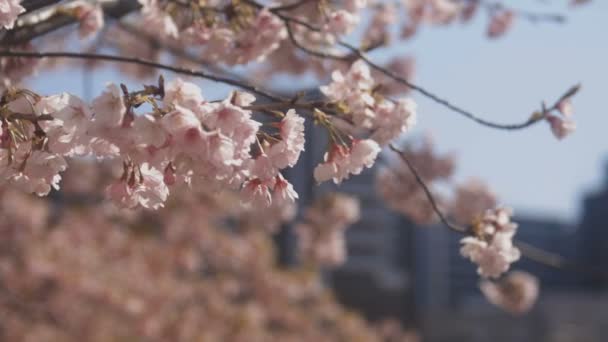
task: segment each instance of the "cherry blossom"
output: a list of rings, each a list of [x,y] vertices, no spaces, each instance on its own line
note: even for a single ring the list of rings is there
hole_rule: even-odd
[[[319,88],[330,100],[339,104],[343,109],[356,128],[366,129],[372,132],[370,137],[381,145],[385,145],[402,134],[409,131],[416,124],[416,105],[412,99],[404,98],[393,101],[376,96],[374,90],[376,85],[368,66],[363,61],[359,60],[352,65],[348,72],[344,75],[339,71],[332,72],[332,82],[328,85]]]
[[[576,123],[570,119],[561,117],[556,115],[549,115],[545,118],[550,125],[551,130],[555,137],[560,140],[565,138],[576,130]]]
[[[259,178],[255,178],[244,183],[243,188],[241,192],[242,196],[244,202],[249,203],[260,206],[269,206],[272,202],[272,195],[270,191],[269,186]]]
[[[0,3],[0,25],[7,29],[12,29],[17,18],[19,14],[25,12],[25,8],[20,5],[21,0],[2,0]]]
[[[346,250],[344,232],[348,227],[359,219],[359,204],[357,200],[344,194],[336,193],[332,193],[316,200],[314,204],[308,209],[305,215],[305,221],[296,226],[296,232],[299,238],[298,243],[301,256],[308,262],[317,263],[328,266],[336,266],[342,264],[346,258]]]
[[[492,15],[488,28],[487,35],[491,38],[497,38],[505,34],[512,25],[515,18],[515,14],[509,10],[500,10]]]
[[[508,270],[511,263],[519,260],[521,253],[513,244],[512,239],[516,231],[517,225],[509,220],[513,211],[509,208],[505,208],[501,207],[496,209],[488,210],[485,214],[474,226],[475,236],[469,236],[462,239],[461,242],[462,246],[460,251],[462,255],[478,265],[477,273],[484,277],[496,278]]]
[[[482,293],[487,298],[489,302],[515,315],[520,315],[526,313],[532,308],[536,301],[539,293],[539,282],[536,277],[526,272],[520,271],[514,271],[507,274],[504,278],[497,281],[484,280],[480,282],[479,286]]]
[[[351,32],[354,27],[358,24],[359,20],[358,16],[352,14],[345,10],[337,10],[329,14],[327,19],[326,30],[331,33],[337,35],[343,35]]]
[[[276,178],[273,190],[273,201],[277,201],[280,203],[285,202],[289,202],[293,203],[298,198],[298,194],[294,189],[291,183],[290,183],[279,174]]]
[[[384,101],[376,105],[376,119],[374,125],[373,132],[370,138],[376,141],[381,145],[385,145],[399,136],[403,133],[410,131],[416,123],[416,110],[417,106],[415,102],[408,98],[400,99],[395,103],[388,101]]]
[[[18,168],[13,170],[11,181],[26,192],[37,194],[39,196],[44,196],[48,194],[52,188],[59,189],[59,182],[62,177],[58,174],[67,168],[67,162],[60,156],[40,151],[33,151],[22,156],[18,156],[14,162],[18,163]]]
[[[44,121],[39,124],[45,132],[48,139],[48,147],[52,152],[68,156],[82,155],[87,154],[91,138],[87,133],[92,117],[92,113],[89,105],[79,98],[71,94],[64,93],[60,94],[41,98],[35,106],[38,114],[49,114],[55,119],[51,121]]]
[[[325,155],[324,159],[324,163],[318,164],[314,171],[314,176],[317,182],[323,182],[332,179],[337,184],[348,178],[352,174],[360,174],[364,168],[368,168],[372,166],[377,156],[381,149],[375,141],[367,139],[365,140],[354,140],[350,147],[334,144]]]
[[[475,178],[464,181],[465,182],[457,186],[454,196],[454,199],[450,209],[450,212],[455,221],[461,224],[466,225],[473,223],[477,219],[479,219],[478,215],[487,211],[497,205],[497,196],[483,181]]]
[[[106,90],[92,101],[92,109],[94,113],[94,120],[96,126],[103,127],[116,127],[122,124],[126,109],[121,89],[115,84],[111,83],[106,86]]]
[[[125,168],[125,173],[122,179],[108,186],[106,190],[106,196],[120,207],[132,208],[139,205],[145,208],[156,209],[163,207],[169,193],[169,191],[164,181],[164,176],[162,172],[151,167],[147,164],[143,164],[138,167],[131,167]]]
[[[193,83],[184,81],[180,78],[176,78],[165,85],[163,103],[180,106],[188,109],[197,113],[204,101],[200,87]]]
[[[323,287],[318,268],[338,266],[347,260],[345,232],[360,216],[358,200],[338,193],[323,194],[299,216],[295,185],[302,185],[284,169],[296,167],[308,139],[316,140],[318,129],[328,137],[327,150],[312,172],[317,183],[332,180],[337,184],[374,166],[383,147],[391,144],[413,130],[417,120],[417,103],[403,95],[410,90],[482,125],[508,130],[524,128],[545,120],[558,140],[575,131],[571,98],[579,88],[574,87],[551,106],[538,111],[523,125],[494,124],[412,81],[413,59],[393,49],[382,63],[376,60],[391,41],[409,38],[423,25],[441,25],[470,20],[478,8],[487,9],[491,19],[486,32],[490,39],[505,35],[516,18],[544,18],[486,1],[416,0],[381,2],[362,0],[285,2],[139,0],[139,5],[84,1],[22,4],[21,0],[0,0],[0,23],[4,45],[0,65],[0,223],[8,248],[0,257],[0,295],[11,300],[18,292],[24,305],[2,307],[2,315],[9,318],[0,331],[2,340],[85,340],[91,336],[99,340],[252,340],[382,340],[363,321],[339,308]],[[399,164],[387,154],[388,167],[378,172],[377,190],[390,207],[421,225],[439,218],[455,231],[452,219],[473,225],[461,242],[461,254],[477,265],[477,271],[483,278],[500,278],[522,254],[512,241],[517,229],[510,208],[495,207],[496,197],[481,183],[453,184],[454,160],[449,156],[438,156],[427,143],[419,148],[406,147]],[[28,87],[28,76],[58,67],[60,57],[89,69],[119,64],[120,77],[89,101],[62,91],[61,82],[47,83],[52,92],[46,95]],[[538,293],[537,280],[515,272],[496,282],[483,281],[479,286],[490,302],[517,314],[529,310]],[[271,236],[287,223],[296,229],[299,255],[308,272],[276,272]],[[161,70],[189,77],[148,84]],[[97,34],[97,40],[74,39],[67,24],[84,39]],[[391,338],[398,339],[400,329],[389,326]],[[95,190],[105,184],[105,202]],[[44,200],[24,194],[49,195],[53,198]],[[103,22],[105,12],[113,22]],[[224,322],[240,322],[238,328]]]
[[[293,167],[298,160],[301,153],[304,149],[305,138],[304,133],[304,118],[296,114],[295,110],[290,109],[285,115],[279,124],[279,128],[281,141],[276,143],[271,146],[268,152],[277,168],[284,168],[288,166]]]
[[[571,99],[568,97],[558,102],[557,107],[560,113],[566,117],[571,117],[573,114],[574,110]]]
[[[98,4],[94,5],[85,2],[78,5],[74,10],[77,18],[79,22],[79,34],[81,38],[89,37],[89,36],[93,35],[103,28],[104,24],[104,15],[102,7]]]

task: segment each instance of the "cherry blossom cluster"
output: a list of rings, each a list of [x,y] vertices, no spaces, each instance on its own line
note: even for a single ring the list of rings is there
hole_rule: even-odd
[[[180,79],[176,79],[166,85],[148,86],[142,91],[128,93],[127,87],[111,84],[89,105],[77,97],[66,93],[50,96],[40,96],[25,90],[7,91],[2,99],[2,146],[0,157],[3,179],[39,195],[46,195],[53,188],[59,188],[60,173],[67,168],[65,157],[91,156],[101,159],[122,159],[121,177],[106,189],[107,196],[122,207],[141,206],[154,209],[162,207],[169,193],[169,188],[178,184],[186,184],[191,187],[224,187],[241,191],[244,201],[267,206],[273,201],[293,201],[297,196],[291,185],[280,173],[281,169],[295,165],[304,146],[304,120],[291,109],[267,131],[261,130],[262,124],[252,119],[252,112],[246,109],[256,98],[248,93],[232,92],[227,99],[217,102],[205,101],[198,86]],[[135,113],[135,109],[145,104],[153,108],[147,113]],[[251,148],[257,141],[257,149]]]
[[[305,214],[304,221],[296,226],[300,254],[304,262],[328,266],[336,266],[342,264],[346,260],[347,254],[346,255],[345,231],[349,226],[359,220],[360,213],[358,200],[345,194],[335,193],[330,193],[316,200],[311,207],[308,208]]]
[[[477,7],[475,1],[471,1],[467,6],[463,6],[463,2],[446,0],[403,0],[402,2],[405,8],[408,18],[408,20],[402,28],[401,34],[403,38],[408,38],[414,35],[417,31],[419,26],[424,23],[436,25],[445,25],[450,23],[461,15],[466,19],[470,19]]]
[[[328,118],[323,112],[317,112],[317,121],[326,126],[330,134],[331,143],[322,163],[315,168],[314,173],[315,178],[319,183],[332,179],[335,183],[339,183],[346,179],[352,174],[360,174],[364,168],[372,166],[382,146],[411,129],[416,120],[415,103],[410,99],[401,99],[394,102],[384,98],[374,92],[376,85],[368,66],[361,60],[354,63],[345,75],[336,70],[332,74],[332,81],[329,85],[321,86],[320,90],[328,97],[330,104],[338,109],[339,115]],[[356,138],[364,134],[367,138]]]
[[[339,39],[353,32],[361,22],[361,16],[363,12],[369,5],[371,1],[365,0],[343,0],[345,1],[325,2],[320,2],[312,1],[297,8],[297,11],[292,11],[288,14],[300,20],[306,21],[310,27],[302,25],[290,25],[289,29],[298,43],[311,49],[318,49],[329,48],[336,44]],[[317,28],[313,31],[311,27]]]
[[[206,101],[198,85],[178,79],[165,84],[161,77],[158,85],[148,85],[142,90],[130,92],[125,85],[108,84],[104,92],[88,104],[76,96],[65,93],[49,96],[41,96],[30,91],[9,87],[2,98],[2,161],[4,179],[40,196],[48,194],[52,188],[59,189],[60,174],[68,167],[65,158],[91,156],[100,159],[119,160],[121,164],[116,180],[106,188],[106,196],[121,207],[131,208],[139,206],[156,210],[164,205],[172,187],[183,184],[191,188],[203,187],[226,188],[240,191],[243,202],[265,208],[275,203],[292,203],[298,196],[292,186],[281,174],[281,170],[295,165],[304,149],[304,120],[293,108],[284,112],[273,111],[281,118],[263,124],[253,119],[253,110],[264,110],[264,106],[254,105],[255,97],[247,93],[234,91],[224,101]],[[375,83],[367,66],[360,61],[355,63],[345,76],[336,70],[333,82],[320,88],[330,98],[328,103],[306,104],[292,103],[293,107],[303,106],[309,110],[314,106],[312,115],[316,123],[326,128],[332,140],[322,163],[315,168],[314,177],[319,182],[333,180],[336,184],[373,166],[382,145],[409,130],[415,121],[415,104],[409,99],[389,101],[374,93]]]
[[[319,272],[284,271],[276,266],[270,235],[262,231],[237,230],[232,232],[214,222],[215,214],[226,215],[220,203],[190,199],[189,191],[173,198],[178,203],[172,211],[124,211],[102,203],[83,205],[83,200],[71,201],[72,189],[84,195],[92,180],[102,176],[97,165],[88,162],[89,168],[75,165],[69,169],[63,199],[54,203],[47,198],[41,199],[10,189],[0,188],[0,231],[3,237],[0,242],[3,252],[0,256],[0,314],[3,318],[0,339],[8,341],[110,341],[125,340],[186,341],[206,340],[233,341],[308,340],[312,341],[355,340],[359,338],[373,342],[387,341],[389,335],[400,341],[417,341],[404,338],[414,334],[405,332],[398,326],[378,327],[342,307],[321,283]],[[85,171],[88,182],[83,182],[76,176]]]
[[[325,153],[324,162],[316,166],[314,170],[314,177],[318,183],[332,179],[337,185],[352,174],[360,174],[365,167],[369,168],[373,165],[376,158],[381,149],[375,141],[367,139],[365,140],[353,140],[350,146],[333,143],[330,147],[329,151]]]
[[[510,221],[513,213],[512,209],[504,207],[498,207],[500,208],[488,210],[473,226],[472,230],[474,235],[465,237],[461,241],[462,246],[460,251],[463,257],[469,258],[472,262],[478,265],[477,271],[479,275],[489,278],[496,278],[508,270],[511,264],[519,259],[521,254],[518,248],[515,247],[512,240],[518,225]]]
[[[458,21],[467,22],[471,20],[481,9],[486,10],[489,18],[486,32],[487,38],[498,38],[504,35],[512,26],[516,18],[520,16],[533,22],[541,20],[560,22],[564,19],[561,16],[552,14],[541,14],[521,12],[511,8],[501,2],[496,1],[472,0],[402,0],[403,5],[406,10],[408,19],[401,29],[401,37],[405,39],[409,38],[416,34],[419,28],[423,24],[438,25],[447,25]],[[573,5],[579,1],[572,1]]]
[[[370,138],[381,145],[385,145],[402,134],[409,131],[416,124],[416,105],[411,99],[407,98],[392,101],[375,93],[377,85],[371,74],[369,67],[364,61],[360,60],[352,64],[351,68],[344,74],[337,70],[332,73],[332,82],[328,85],[319,87],[321,91],[344,112],[347,119],[358,129],[364,129],[371,132]]]
[[[519,315],[526,313],[532,308],[538,298],[539,290],[539,282],[536,277],[526,272],[520,271],[513,271],[508,273],[505,277],[497,281],[493,281],[485,279],[480,282],[479,286],[481,291],[488,301],[500,308],[507,311],[512,314]]]
[[[201,48],[201,54],[205,59],[230,65],[239,64],[246,64],[253,61],[262,61],[272,52],[278,48],[281,42],[287,38],[287,32],[283,22],[276,16],[266,9],[259,10],[254,7],[243,2],[218,1],[205,7],[195,2],[140,0],[142,5],[141,18],[137,25],[143,30],[166,40],[179,40],[191,46]]]

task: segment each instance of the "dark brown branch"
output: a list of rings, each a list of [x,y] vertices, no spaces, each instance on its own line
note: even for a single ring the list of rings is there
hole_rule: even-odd
[[[393,151],[398,154],[401,159],[406,165],[415,178],[417,182],[421,187],[425,193],[426,196],[434,211],[439,218],[442,223],[451,230],[461,233],[465,233],[469,230],[467,228],[459,226],[456,224],[449,221],[447,217],[443,214],[430,190],[426,184],[413,164],[409,160],[403,151],[402,151],[392,144],[389,144],[389,148]]]
[[[134,64],[151,67],[161,70],[165,70],[180,74],[202,78],[217,82],[235,86],[272,100],[277,101],[286,101],[286,100],[263,90],[255,86],[250,85],[244,82],[220,76],[210,74],[203,71],[199,71],[167,65],[148,60],[132,57],[126,57],[113,55],[90,53],[68,52],[38,52],[18,51],[0,50],[0,57],[10,57],[33,58],[39,59],[44,58],[60,58],[90,60],[100,60],[121,63]]]
[[[290,40],[294,46],[310,55],[321,58],[338,60],[347,61],[354,61],[353,56],[347,55],[336,55],[314,50],[307,47],[301,44],[296,38],[292,28],[289,21],[284,21],[288,35]]]
[[[272,7],[269,9],[272,11],[288,11],[296,9],[312,1],[310,0],[301,0],[293,3],[280,6]]]
[[[32,114],[13,113],[5,119],[10,120],[23,120],[32,122],[43,121],[47,121],[54,120],[53,116],[49,114],[38,115]]]
[[[235,80],[239,79],[238,75],[232,74],[220,67],[209,62],[196,57],[188,52],[188,51],[175,45],[164,42],[152,35],[137,28],[123,22],[118,22],[117,26],[121,29],[139,38],[147,40],[150,45],[159,50],[165,51],[178,58],[183,59],[200,66],[214,73],[220,73],[223,75],[228,76]],[[238,80],[245,82],[242,78]]]
[[[588,274],[608,279],[608,273],[575,263],[557,254],[549,252],[519,240],[514,240],[514,244],[519,248],[523,256],[535,262],[555,268],[568,270],[580,273]],[[439,208],[431,192],[420,175],[417,170],[408,159],[404,152],[391,143],[388,147],[393,151],[398,154],[401,159],[406,165],[424,191],[428,200],[436,214],[444,225],[451,230],[461,234],[468,234],[471,230],[453,223],[447,218]]]
[[[0,42],[3,46],[23,44],[28,42],[33,39],[41,36],[66,26],[76,23],[78,21],[72,16],[58,13],[53,15],[44,21],[30,25],[18,26],[11,30],[0,32]],[[142,7],[137,0],[121,0],[114,2],[107,2],[102,4],[103,9],[106,16],[117,19],[122,17]],[[31,5],[33,10],[43,7],[48,4],[52,4],[58,1],[50,0],[42,0],[38,1],[33,1]]]
[[[283,21],[286,26],[290,39],[295,46],[308,54],[318,57],[339,60],[351,60],[359,58],[365,62],[372,68],[378,71],[397,82],[406,86],[437,103],[477,123],[487,127],[504,130],[517,130],[526,128],[544,119],[548,111],[546,111],[539,116],[534,115],[522,123],[510,124],[496,123],[482,118],[467,110],[453,104],[449,101],[424,88],[413,83],[374,62],[362,51],[351,44],[338,40],[338,45],[344,47],[352,53],[345,55],[339,55],[329,54],[309,49],[303,46],[296,40],[290,25],[292,23],[299,25],[315,32],[321,31],[319,28],[295,18],[283,14],[280,9],[278,10],[270,8],[270,11]],[[252,0],[243,0],[247,3],[259,9],[264,8],[262,5]]]

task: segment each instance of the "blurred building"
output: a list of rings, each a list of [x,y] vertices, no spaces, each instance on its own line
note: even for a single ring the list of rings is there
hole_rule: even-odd
[[[531,272],[541,280],[541,294],[538,305],[524,317],[514,317],[492,306],[483,299],[477,287],[479,279],[474,265],[459,255],[459,241],[461,236],[440,226],[416,227],[406,219],[388,211],[376,197],[373,186],[373,170],[346,183],[339,189],[362,197],[363,220],[347,232],[349,259],[345,265],[332,273],[333,285],[339,298],[346,304],[364,312],[369,318],[398,317],[407,325],[414,325],[423,330],[426,341],[584,341],[599,342],[608,341],[608,296],[606,281],[579,273],[552,268],[524,259],[515,264],[513,268]],[[562,256],[577,263],[608,271],[608,226],[608,169],[602,189],[585,196],[580,223],[561,222],[550,217],[518,216],[514,220],[519,223],[518,239]]]
[[[480,342],[493,341],[548,342],[575,341],[608,342],[608,294],[606,281],[578,273],[555,269],[523,259],[515,264],[513,268],[528,271],[539,277],[541,284],[541,295],[535,308],[522,318],[511,316],[488,304],[479,293],[476,266],[459,255],[459,241],[461,236],[440,226],[417,227],[405,218],[387,209],[377,196],[374,187],[374,168],[346,181],[337,188],[330,183],[315,188],[312,172],[316,164],[322,160],[327,143],[327,137],[318,130],[310,130],[313,134],[308,138],[305,152],[298,166],[287,175],[300,195],[300,205],[303,210],[321,191],[336,190],[355,195],[361,199],[362,220],[347,230],[348,261],[342,266],[328,273],[326,278],[334,289],[337,298],[346,305],[362,313],[370,319],[397,318],[406,326],[416,327],[422,331],[425,341],[455,341]],[[608,167],[602,189],[585,197],[580,223],[561,222],[551,217],[517,216],[514,220],[519,223],[517,238],[546,250],[559,254],[574,262],[608,270],[608,184]],[[283,261],[295,262],[295,237],[288,224],[277,237]]]

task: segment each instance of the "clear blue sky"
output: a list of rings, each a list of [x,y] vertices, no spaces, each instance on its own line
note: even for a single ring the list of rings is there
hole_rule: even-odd
[[[501,122],[521,122],[540,106],[541,100],[553,101],[574,83],[581,82],[584,88],[574,99],[577,132],[563,141],[557,141],[549,131],[548,125],[541,123],[527,130],[514,132],[496,131],[482,127],[419,96],[419,132],[429,130],[442,150],[458,152],[458,177],[477,176],[487,180],[499,195],[503,203],[514,206],[520,213],[546,214],[575,221],[579,214],[581,196],[603,184],[608,160],[608,1],[595,0],[591,4],[567,11],[563,1],[552,1],[553,5],[528,0],[504,2],[516,6],[547,11],[555,10],[568,15],[568,21],[565,25],[540,24],[518,21],[507,35],[500,39],[490,41],[483,36],[488,19],[478,15],[472,25],[442,28],[430,28],[423,31],[411,42],[399,48],[412,54],[417,58],[416,81],[457,104],[486,118]]]
[[[606,107],[608,100],[608,1],[598,0],[571,11],[565,11],[564,1],[505,1],[514,6],[542,11],[556,11],[568,14],[568,23],[561,25],[517,21],[513,29],[502,39],[490,41],[484,35],[487,18],[480,15],[469,25],[455,25],[444,28],[429,28],[422,30],[416,38],[397,47],[399,51],[414,55],[417,60],[415,79],[417,83],[486,118],[502,122],[521,122],[539,107],[541,100],[552,101],[574,83],[581,82],[584,89],[574,98],[575,116],[578,127],[575,134],[560,142],[553,138],[547,125],[542,123],[524,131],[511,132],[497,131],[482,127],[419,96],[419,124],[415,132],[431,132],[440,150],[457,152],[459,162],[457,177],[461,180],[471,175],[487,180],[499,195],[503,203],[514,206],[519,213],[546,214],[565,219],[577,220],[581,196],[604,182],[605,168],[608,162],[608,111]],[[82,78],[77,70],[66,72],[43,74],[32,82],[33,88],[43,93],[66,91],[82,95]],[[94,76],[94,93],[98,93],[106,82],[120,80],[119,75],[113,72],[103,72]]]

